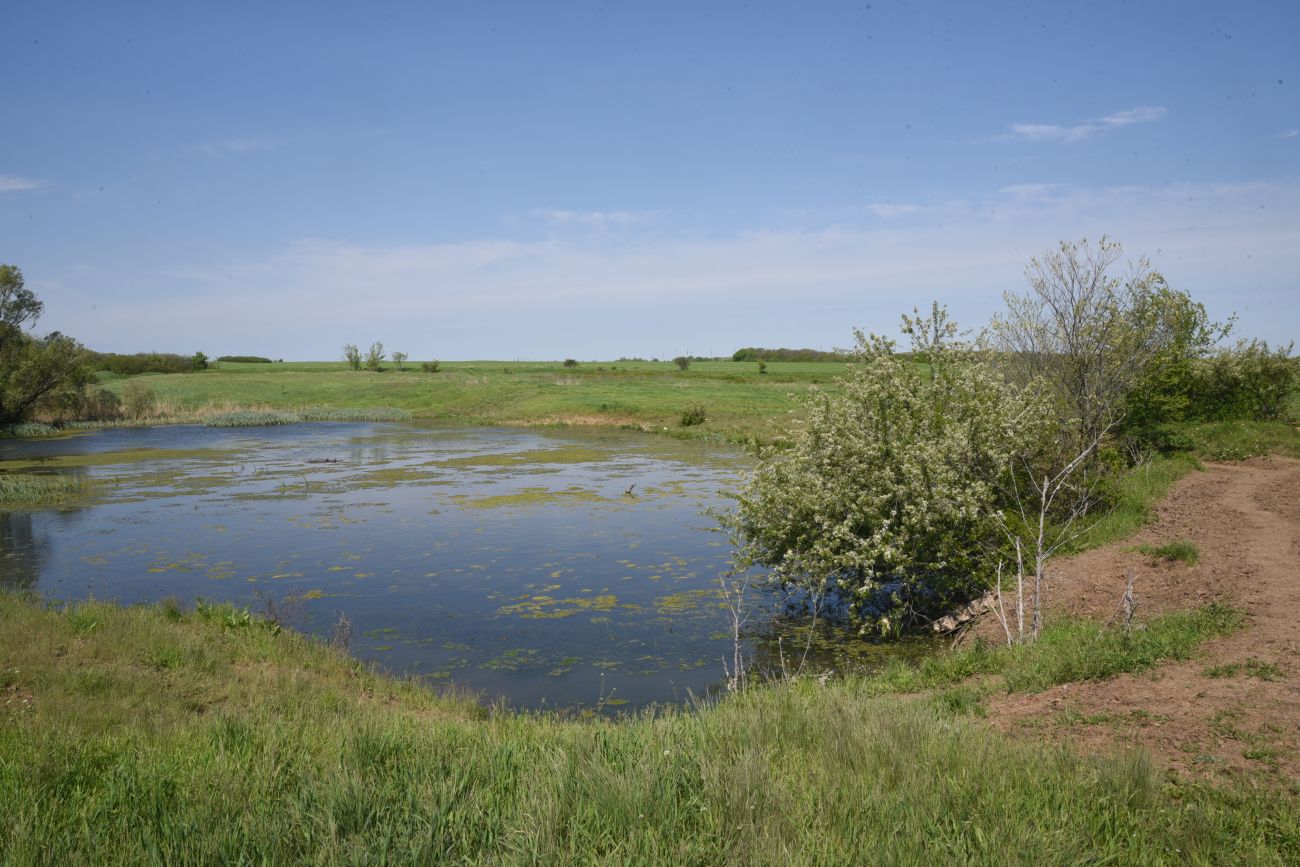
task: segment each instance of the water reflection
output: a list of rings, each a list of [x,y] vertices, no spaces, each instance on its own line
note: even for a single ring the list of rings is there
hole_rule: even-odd
[[[33,590],[37,585],[48,541],[37,535],[33,529],[33,522],[31,513],[0,513],[0,589],[15,591]]]

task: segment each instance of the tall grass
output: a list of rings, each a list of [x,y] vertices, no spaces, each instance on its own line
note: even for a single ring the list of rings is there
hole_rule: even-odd
[[[1061,748],[1015,742],[936,703],[879,696],[869,680],[791,683],[710,702],[693,711],[663,710],[616,720],[485,712],[462,700],[373,674],[337,652],[226,606],[129,608],[93,603],[55,609],[13,596],[0,599],[0,852],[13,863],[508,863],[512,864],[1185,863],[1289,863],[1300,857],[1300,813],[1293,795],[1249,788],[1216,788],[1165,780],[1135,753],[1083,759]]]
[[[85,492],[86,482],[79,476],[47,474],[0,473],[0,507],[11,508],[33,507],[53,504],[79,496]]]

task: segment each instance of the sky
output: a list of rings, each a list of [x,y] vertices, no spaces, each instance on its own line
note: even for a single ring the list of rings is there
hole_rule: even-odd
[[[297,361],[340,358],[342,344],[380,341],[417,359],[602,359],[729,354],[741,346],[848,347],[854,327],[895,335],[900,314],[939,299],[962,325],[981,327],[1000,307],[1004,291],[1024,291],[1026,262],[1064,239],[1111,237],[1222,318],[1236,313],[1238,335],[1286,343],[1300,332],[1300,2],[962,3],[629,3],[64,3],[0,3],[0,261],[20,268],[47,308],[37,331],[62,330],[99,351],[252,354]]]

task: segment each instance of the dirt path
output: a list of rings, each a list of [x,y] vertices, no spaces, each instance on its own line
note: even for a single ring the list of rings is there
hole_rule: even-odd
[[[1115,615],[1128,568],[1135,572],[1140,619],[1169,610],[1188,609],[1218,599],[1247,613],[1249,625],[1237,633],[1206,645],[1199,659],[1105,681],[1063,685],[1037,695],[999,696],[992,701],[989,714],[996,725],[1008,730],[1038,729],[1051,738],[1067,737],[1085,748],[1131,743],[1141,745],[1162,763],[1194,776],[1259,769],[1300,781],[1300,461],[1272,457],[1238,464],[1212,464],[1180,481],[1157,510],[1156,519],[1134,539],[1060,561],[1050,572],[1046,614],[1069,612],[1105,619]],[[1139,543],[1160,543],[1189,538],[1200,548],[1199,565],[1163,562],[1126,550]]]

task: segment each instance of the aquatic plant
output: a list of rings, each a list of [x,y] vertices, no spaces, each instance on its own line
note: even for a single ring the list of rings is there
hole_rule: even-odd
[[[78,476],[47,474],[15,474],[0,474],[0,506],[5,507],[32,505],[44,505],[62,500],[83,493],[85,482]]]

